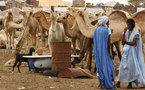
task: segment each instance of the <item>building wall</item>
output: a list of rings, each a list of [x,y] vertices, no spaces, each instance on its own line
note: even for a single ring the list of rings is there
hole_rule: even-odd
[[[0,6],[0,10],[2,11],[6,9],[6,6]]]
[[[76,7],[81,7],[85,6],[85,1],[83,0],[73,0],[73,5],[71,6]]]
[[[38,7],[39,5],[39,1],[35,0],[27,0],[27,2],[26,0],[27,4],[33,5],[34,7]]]
[[[13,8],[13,7],[22,8],[25,4],[25,2],[18,2],[14,0],[12,2],[8,2],[6,5],[6,9]]]
[[[72,6],[72,3],[66,1],[60,0],[39,0],[39,6],[43,7],[48,8],[53,5],[54,6]]]

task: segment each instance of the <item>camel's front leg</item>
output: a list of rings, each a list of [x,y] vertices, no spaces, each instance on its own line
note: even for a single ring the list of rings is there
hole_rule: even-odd
[[[9,49],[11,49],[11,46],[12,34],[10,34],[10,40]]]
[[[42,35],[42,46],[45,46],[45,32],[43,28],[41,33]]]
[[[14,49],[14,33],[16,32],[12,32],[12,49]]]
[[[32,37],[33,41],[32,39],[33,45],[33,47],[36,48],[36,31],[34,31]]]
[[[10,48],[9,47],[8,44],[9,46],[8,34],[7,30],[5,31],[7,40],[6,41],[6,49]]]
[[[72,38],[73,50],[73,54],[76,55],[76,38]]]
[[[48,38],[48,42],[50,53],[51,56],[52,54],[52,42],[51,44],[50,38]]]

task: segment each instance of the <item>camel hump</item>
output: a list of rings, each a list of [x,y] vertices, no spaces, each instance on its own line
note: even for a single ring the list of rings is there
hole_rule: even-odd
[[[126,13],[128,12],[118,11],[113,11],[109,16],[109,18],[114,20],[115,19],[120,20],[118,19],[122,20],[121,19],[126,21],[128,17],[129,18],[130,18],[132,17],[128,14]]]
[[[133,17],[139,18],[143,18],[145,15],[145,10],[138,12],[134,14],[133,13]]]

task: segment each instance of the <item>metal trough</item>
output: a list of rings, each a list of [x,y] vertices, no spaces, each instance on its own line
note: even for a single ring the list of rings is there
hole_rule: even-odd
[[[46,68],[51,69],[52,67],[52,55],[44,55],[40,56],[23,56],[24,58],[28,58],[29,62],[30,68],[33,68],[46,69]],[[71,55],[71,62],[73,62],[75,58],[78,58],[80,56],[78,55]]]

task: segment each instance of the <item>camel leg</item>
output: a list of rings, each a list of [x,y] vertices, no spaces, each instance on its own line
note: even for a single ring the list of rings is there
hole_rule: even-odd
[[[7,42],[9,42],[8,38],[8,34],[7,30],[5,31],[7,39],[6,44],[6,49],[9,49],[9,45],[8,47],[9,43]]]
[[[50,43],[48,39],[48,42],[50,53],[52,56],[52,48],[51,41]]]
[[[118,53],[118,56],[121,62],[121,52],[119,46],[119,42],[115,42],[114,44]]]
[[[73,54],[76,55],[76,38],[72,38],[73,50]]]
[[[89,57],[87,65],[87,67],[90,71],[91,70],[92,60],[92,41],[90,39],[89,44]]]
[[[92,41],[90,42],[90,46],[89,53],[90,51],[89,56],[89,70],[91,70],[92,66],[91,68],[92,64],[92,49],[93,51],[92,45]]]
[[[12,38],[11,37],[12,35],[10,33],[10,42],[9,47],[11,50],[11,42]]]
[[[14,31],[12,34],[12,49],[14,49]]]
[[[111,52],[112,50],[113,60],[115,56],[114,47],[113,49],[113,44],[111,44]]]
[[[42,35],[42,46],[45,46],[45,33],[44,28],[41,33]]]
[[[85,37],[83,41],[83,45],[80,46],[82,46],[80,52],[81,57],[84,58],[84,55],[87,50],[87,49],[89,46],[88,47],[89,39]]]
[[[32,39],[33,45],[33,47],[36,48],[36,32],[35,30],[32,37],[33,41]]]

